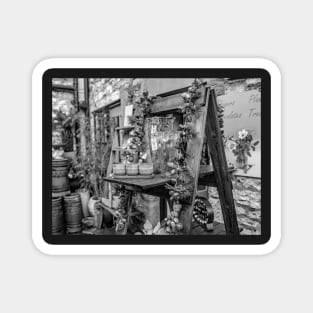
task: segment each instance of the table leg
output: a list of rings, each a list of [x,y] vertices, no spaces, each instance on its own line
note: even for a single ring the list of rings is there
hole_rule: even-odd
[[[127,219],[126,224],[123,231],[123,235],[126,235],[127,233],[127,231],[130,219],[130,215],[132,210],[132,203],[133,191],[129,191],[128,203],[127,214]]]
[[[165,198],[160,197],[159,200],[160,198],[160,221],[162,221],[166,216],[167,218],[167,199]]]

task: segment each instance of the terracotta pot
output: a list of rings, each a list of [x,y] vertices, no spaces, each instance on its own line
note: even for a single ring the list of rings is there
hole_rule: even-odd
[[[82,214],[81,201],[79,194],[72,194],[64,197],[64,207],[65,217],[66,229],[67,233],[77,233],[81,232],[82,226],[81,222],[82,218]]]
[[[83,216],[83,217],[87,217],[89,216],[88,207],[88,203],[90,198],[90,194],[89,191],[86,191],[80,190],[76,192],[80,195],[82,208]]]
[[[139,166],[139,174],[142,175],[152,175],[153,173],[153,164],[143,163],[142,162]]]
[[[101,201],[101,199],[97,197],[94,196],[90,198],[88,202],[88,211],[90,216],[95,216],[95,204]]]
[[[137,163],[130,163],[126,164],[126,171],[127,175],[131,176],[135,176],[138,175],[139,171],[139,167]]]
[[[83,224],[85,228],[89,228],[94,227],[94,222],[95,224],[94,217],[86,217],[82,219],[82,224]]]
[[[58,160],[52,160],[52,193],[58,195],[58,193],[61,197],[63,195],[62,193],[70,192],[69,191],[68,168],[69,163],[67,159],[62,159]]]
[[[117,175],[125,175],[126,171],[125,168],[125,164],[113,164],[113,173]]]
[[[53,198],[52,201],[52,235],[59,235],[64,234],[64,218],[62,204],[62,198]]]

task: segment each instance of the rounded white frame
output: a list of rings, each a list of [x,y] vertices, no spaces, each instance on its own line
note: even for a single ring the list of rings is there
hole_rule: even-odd
[[[41,61],[35,68],[32,77],[32,236],[34,244],[41,252],[52,255],[263,255],[272,252],[279,244],[281,237],[281,75],[279,69],[272,61],[261,58],[52,58]],[[42,236],[42,77],[45,71],[52,68],[259,68],[267,70],[271,77],[271,187],[271,236],[269,241],[262,245],[54,245],[46,243]]]

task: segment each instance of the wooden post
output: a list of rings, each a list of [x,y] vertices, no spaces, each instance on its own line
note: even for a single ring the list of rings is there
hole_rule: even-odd
[[[208,99],[208,109],[206,125],[206,135],[208,139],[209,147],[214,169],[214,173],[218,192],[222,210],[226,233],[232,235],[239,235],[239,232],[235,208],[232,191],[232,184],[228,169],[222,137],[217,118],[217,109],[216,98],[214,89],[211,89]]]
[[[193,210],[194,203],[197,190],[199,176],[200,166],[205,129],[205,125],[207,114],[207,106],[201,106],[193,119],[193,125],[195,133],[195,137],[188,143],[187,148],[187,153],[190,157],[187,160],[187,165],[190,171],[193,181],[193,189],[190,203],[183,203],[183,209],[181,213],[180,219],[183,225],[183,233],[190,233],[191,229]],[[207,90],[204,88],[204,92],[206,95]],[[204,95],[204,99],[206,98]]]

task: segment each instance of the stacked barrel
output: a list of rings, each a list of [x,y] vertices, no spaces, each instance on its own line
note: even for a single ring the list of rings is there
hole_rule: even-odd
[[[60,235],[64,234],[64,217],[62,203],[62,198],[60,197],[56,198],[52,198],[52,234],[55,235]]]
[[[82,212],[80,195],[75,193],[70,194],[70,190],[68,178],[68,173],[69,161],[66,159],[59,159],[57,160],[52,160],[52,227],[51,231],[53,235],[61,235],[65,233],[70,234],[81,233],[81,228]]]
[[[78,233],[81,232],[82,227],[81,223],[82,217],[82,212],[80,195],[74,193],[72,194],[64,197],[64,208],[65,216],[66,230],[68,234]]]
[[[66,159],[55,159],[53,160],[52,161],[52,196],[55,197],[61,197],[70,194],[69,182],[68,177],[68,173],[69,161]]]

